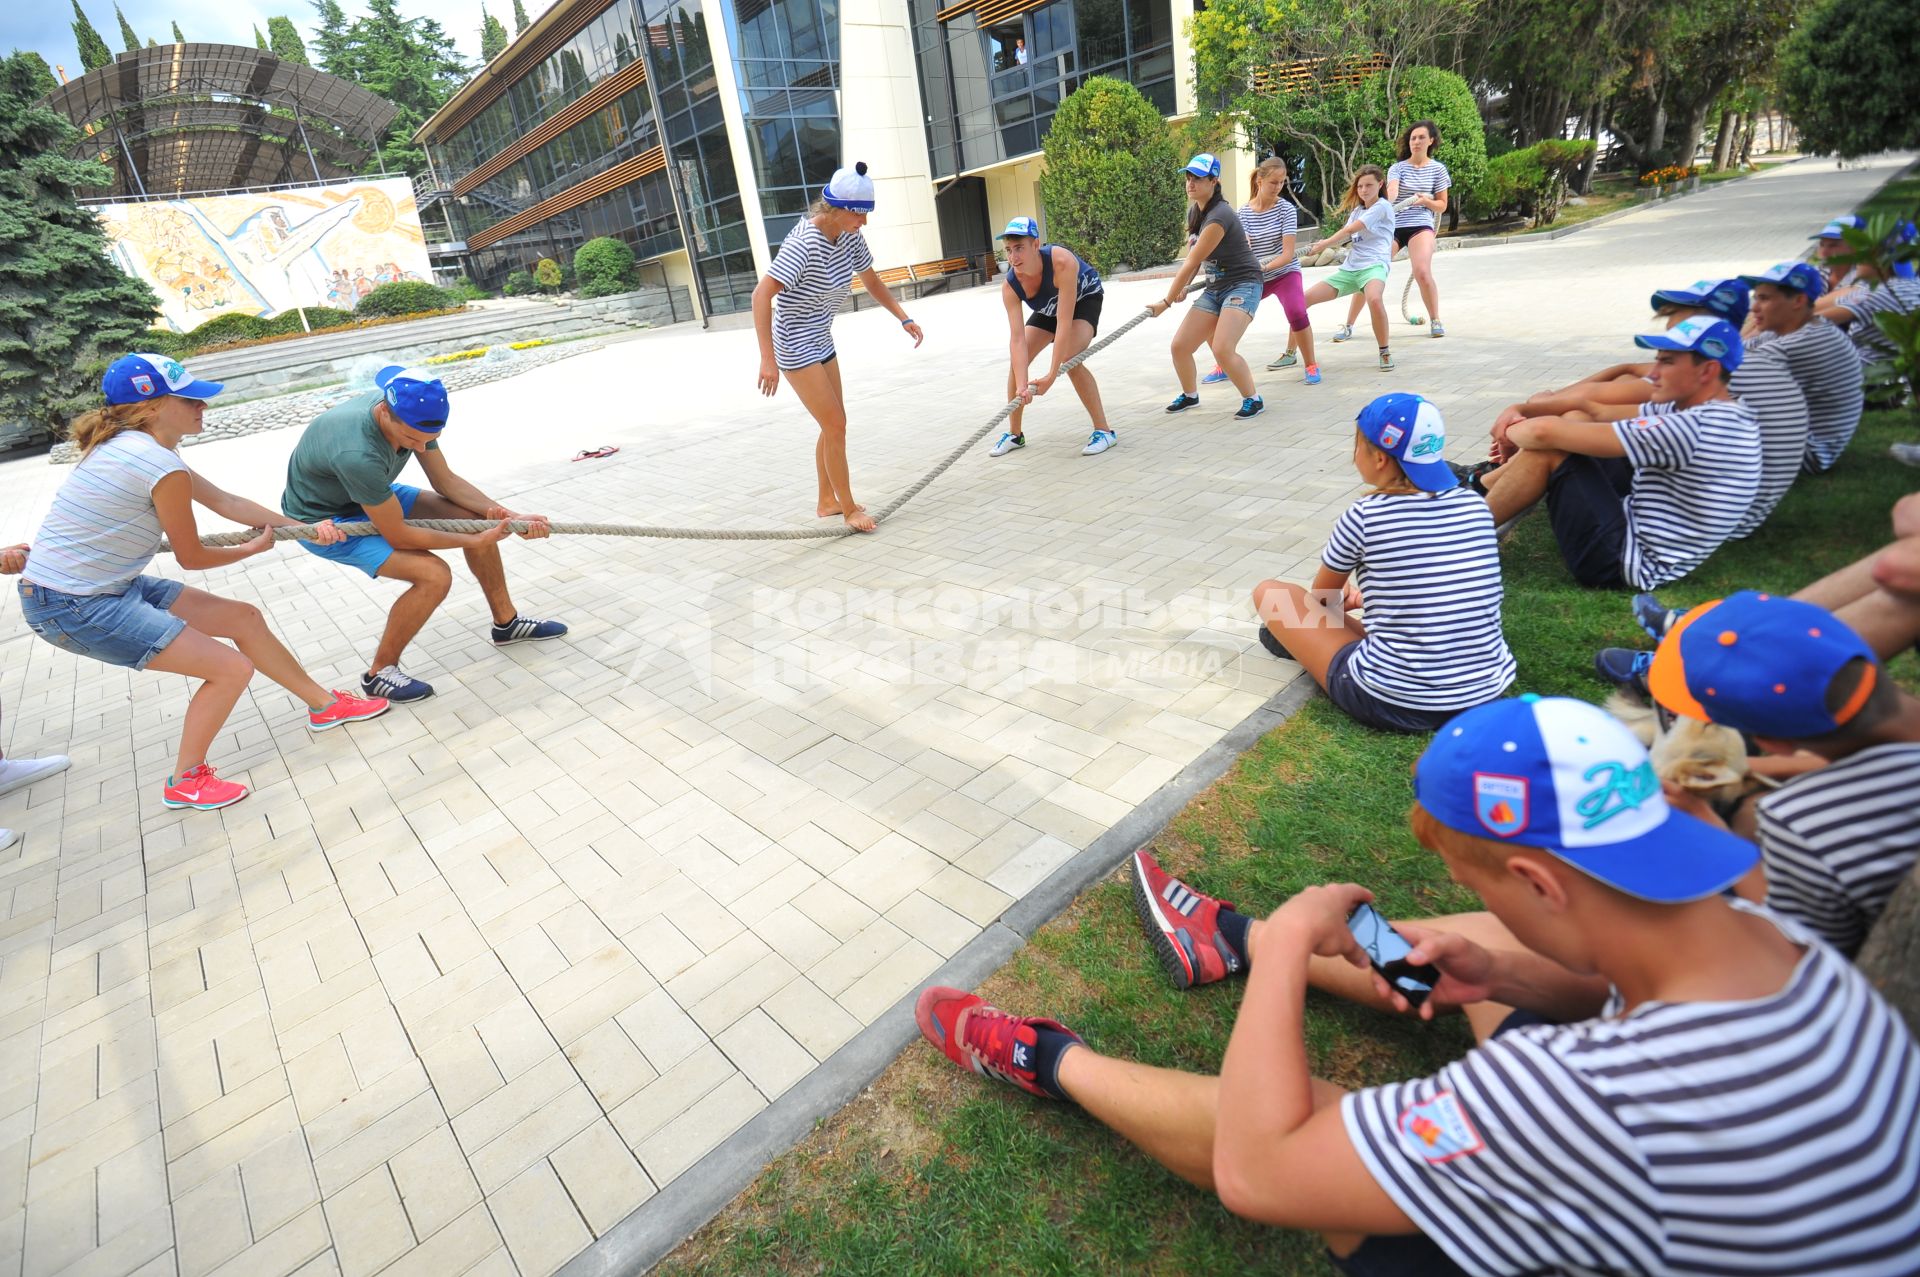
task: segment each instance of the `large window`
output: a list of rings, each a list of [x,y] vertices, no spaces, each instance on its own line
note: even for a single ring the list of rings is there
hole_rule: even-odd
[[[727,7],[743,114],[768,242],[776,248],[840,164],[840,132],[834,92],[838,85],[838,0],[731,0]]]

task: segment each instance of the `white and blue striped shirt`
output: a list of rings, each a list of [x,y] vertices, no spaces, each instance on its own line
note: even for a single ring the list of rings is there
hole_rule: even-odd
[[[1634,472],[1631,490],[1624,502],[1627,526],[1622,575],[1639,589],[1650,590],[1690,573],[1734,534],[1754,504],[1761,478],[1760,427],[1753,409],[1732,398],[1720,397],[1683,411],[1671,403],[1642,403],[1639,417],[1613,423]]]
[[[1351,1093],[1340,1104],[1347,1136],[1372,1177],[1429,1239],[1472,1274],[1663,1274],[1788,1277],[1911,1273],[1920,1248],[1920,1054],[1904,1024],[1845,959],[1786,921],[1739,901],[1806,949],[1782,989],[1738,1002],[1645,1002],[1628,1012],[1617,992],[1598,1018],[1567,1025],[1534,1025],[1495,1036],[1431,1077]]]
[[[1241,206],[1238,215],[1257,260],[1263,265],[1282,252],[1285,236],[1298,234],[1298,215],[1292,203],[1281,197],[1272,208],[1263,212],[1254,210],[1250,204]],[[1269,281],[1301,270],[1297,256],[1280,269],[1269,271],[1263,270],[1263,281]]]
[[[1332,571],[1354,573],[1365,602],[1366,634],[1346,667],[1355,681],[1378,698],[1409,708],[1437,710],[1467,709],[1494,699],[1515,679],[1516,661],[1504,640],[1501,617],[1503,591],[1497,538],[1487,502],[1463,485],[1442,493],[1373,493],[1361,498],[1337,520],[1321,559]]]
[[[1864,368],[1845,332],[1824,318],[1816,318],[1788,334],[1758,333],[1746,344],[1749,355],[1758,350],[1774,351],[1783,357],[1806,398],[1809,412],[1809,427],[1804,467],[1812,473],[1830,469],[1845,449],[1857,428],[1863,407]]]
[[[1735,539],[1749,536],[1763,524],[1800,474],[1809,436],[1809,412],[1807,401],[1785,360],[1777,354],[1749,347],[1745,358],[1728,383],[1731,394],[1755,413],[1760,431],[1761,475],[1753,504],[1734,532]]]
[[[808,219],[802,219],[788,234],[767,273],[783,286],[774,301],[773,332],[777,364],[781,369],[792,370],[818,363],[836,354],[831,335],[832,320],[850,295],[852,278],[874,266],[870,251],[859,231],[846,231],[836,240],[830,240]]]
[[[1855,316],[1847,331],[1863,365],[1871,365],[1893,359],[1896,353],[1891,341],[1879,328],[1873,317],[1881,313],[1912,313],[1920,310],[1920,280],[1895,278],[1878,282],[1845,301],[1844,309]]]
[[[1416,194],[1432,197],[1450,189],[1451,175],[1443,162],[1430,158],[1426,164],[1417,166],[1408,160],[1400,160],[1391,165],[1387,174],[1388,184],[1398,182],[1397,199]],[[1432,228],[1436,226],[1436,215],[1432,209],[1416,204],[1397,211],[1395,228]]]
[[[23,579],[73,596],[122,593],[154,557],[164,538],[151,491],[164,476],[188,470],[178,455],[141,430],[126,430],[101,444],[79,462],[57,491],[48,514],[32,542]]]

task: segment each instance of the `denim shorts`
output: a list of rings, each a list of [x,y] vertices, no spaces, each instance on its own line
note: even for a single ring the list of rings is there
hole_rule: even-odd
[[[186,621],[168,611],[185,588],[183,582],[140,575],[118,594],[73,595],[23,580],[19,586],[23,620],[33,632],[58,648],[114,666],[143,669],[187,627]]]
[[[360,569],[370,577],[378,577],[380,570],[395,550],[383,536],[372,534],[367,536],[351,537],[342,542],[325,546],[309,541],[298,542],[303,549],[328,560]],[[390,489],[399,500],[403,518],[410,516],[421,491],[417,487],[401,484],[391,484]],[[362,515],[337,517],[332,520],[335,524],[369,522],[368,516]]]
[[[1194,301],[1195,308],[1205,313],[1219,315],[1224,307],[1231,306],[1240,309],[1251,318],[1256,312],[1262,295],[1263,287],[1261,280],[1230,286],[1210,287],[1197,294]]]

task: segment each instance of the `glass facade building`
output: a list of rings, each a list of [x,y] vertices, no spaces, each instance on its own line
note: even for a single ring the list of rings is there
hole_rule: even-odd
[[[840,132],[836,95],[839,85],[839,20],[836,0],[728,0],[727,9],[734,66],[768,244],[778,245],[840,165]]]

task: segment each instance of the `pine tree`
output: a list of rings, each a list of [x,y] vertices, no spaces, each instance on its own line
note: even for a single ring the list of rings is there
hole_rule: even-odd
[[[72,25],[83,71],[89,71],[111,64],[114,58],[109,48],[93,26],[77,0],[71,0],[75,18]]]
[[[505,27],[499,20],[488,12],[483,3],[482,8],[482,23],[480,28],[481,46],[481,55],[483,62],[490,62],[506,49],[509,39]]]
[[[399,108],[380,151],[382,164],[390,171],[419,172],[425,168],[425,155],[412,139],[413,132],[467,79],[468,67],[439,23],[431,18],[402,18],[395,0],[369,0],[367,13],[350,23],[339,56],[322,64],[330,72],[349,78]],[[318,0],[323,19],[323,33],[315,42],[323,47],[328,0]]]
[[[529,25],[529,19],[523,4],[522,0],[513,0],[513,9],[515,24],[515,34],[524,33]]]
[[[66,158],[77,131],[66,119],[35,103],[39,69],[26,56],[0,59],[0,419],[24,418],[52,426],[99,403],[98,380],[106,363],[140,344],[139,337],[154,320],[159,301],[145,284],[123,273],[108,255],[108,242],[97,216],[76,204],[76,190],[109,185],[113,174],[105,164]]]
[[[130,52],[136,51],[142,47],[140,39],[134,31],[122,11],[120,5],[116,2],[115,7],[116,16],[122,37],[125,51]]]
[[[268,29],[270,49],[281,60],[303,66],[311,66],[305,46],[293,23],[287,16],[269,17]]]
[[[349,24],[344,12],[337,0],[314,0],[313,7],[320,18],[314,32],[313,54],[319,68],[331,74],[352,78],[350,64],[352,60],[349,45]]]
[[[257,48],[261,50],[269,50],[269,43],[257,24],[254,24],[253,31]]]
[[[12,59],[23,65],[29,78],[26,93],[29,100],[36,101],[58,89],[58,83],[45,59],[38,52],[22,52],[16,49],[11,55]]]
[[[173,39],[175,43],[185,44],[185,40],[177,21],[172,21],[172,29]]]

